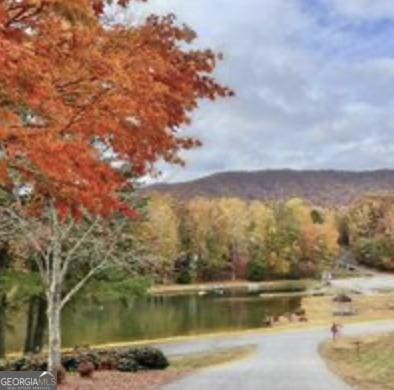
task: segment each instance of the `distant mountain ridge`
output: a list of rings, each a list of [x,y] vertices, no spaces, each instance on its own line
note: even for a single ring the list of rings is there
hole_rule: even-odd
[[[150,185],[143,189],[143,193],[156,192],[165,193],[184,200],[200,197],[214,198],[223,197],[235,197],[248,200],[285,200],[296,197],[304,198],[317,205],[334,207],[339,206],[345,206],[364,195],[382,193],[394,194],[394,170],[384,169],[386,170],[364,171],[359,172],[327,170],[272,170],[250,171],[226,172],[218,173],[188,182]]]

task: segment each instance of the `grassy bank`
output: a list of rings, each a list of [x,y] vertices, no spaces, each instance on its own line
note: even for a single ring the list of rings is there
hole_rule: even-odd
[[[246,346],[244,347],[240,347],[228,349],[220,350],[216,352],[212,353],[206,353],[182,357],[175,358],[171,361],[170,370],[179,372],[190,371],[206,368],[233,362],[243,359],[251,355],[255,350],[255,346]]]
[[[315,297],[305,297],[303,300],[303,305],[307,312],[309,322],[317,324],[329,324],[333,322],[339,322],[345,325],[349,323],[360,322],[383,320],[394,320],[394,293],[384,293],[369,295],[357,295],[359,294],[350,295],[352,302],[344,305],[333,301],[333,296]],[[353,315],[343,316],[334,315],[339,311],[349,310],[355,313]]]
[[[322,283],[312,280],[281,280],[277,281],[254,282],[242,281],[230,281],[183,285],[171,285],[155,286],[151,288],[149,292],[153,295],[164,295],[202,293],[208,293],[223,290],[221,291],[231,292],[231,291],[240,293],[244,292],[281,293],[302,292],[319,287]]]
[[[349,383],[362,390],[394,390],[394,334],[377,337],[371,337],[358,339],[352,338],[340,340],[334,343],[332,342],[325,345],[321,349],[322,355],[326,358],[331,369]]]

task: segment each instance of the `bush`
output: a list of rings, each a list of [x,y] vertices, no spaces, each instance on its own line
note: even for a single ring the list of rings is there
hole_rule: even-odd
[[[13,361],[6,364],[6,370],[13,371],[47,371],[47,365],[46,358],[41,355],[29,355]]]
[[[184,284],[184,285],[192,283],[192,277],[190,271],[186,270],[184,270],[180,272],[176,280],[177,283],[180,284]]]
[[[168,367],[169,363],[167,359],[164,355],[160,350],[153,348],[148,347],[144,348],[129,349],[122,352],[118,353],[119,358],[117,368],[119,371],[123,371],[134,372],[139,370],[154,369],[164,369]]]
[[[167,359],[161,350],[153,348],[142,348],[140,349],[136,349],[133,351],[135,356],[136,362],[142,367],[148,369],[164,369],[168,367],[169,363]]]
[[[85,362],[81,362],[78,366],[78,371],[79,375],[83,378],[90,378],[92,377],[95,370],[95,367],[93,363],[89,361],[83,361]]]
[[[116,368],[118,371],[125,372],[138,372],[136,371],[140,370],[140,366],[138,364],[132,356],[128,356],[130,357],[124,357],[119,360]]]
[[[138,348],[99,350],[95,351],[89,350],[80,351],[78,350],[64,354],[62,358],[62,365],[67,372],[78,372],[81,367],[93,367],[93,370],[110,370],[115,369],[126,372],[134,372],[142,370],[151,370],[155,369],[160,370],[167,368],[170,364],[164,354],[159,349],[148,347],[143,348]],[[16,360],[5,362],[2,365],[5,371],[47,371],[46,355],[34,355],[21,358]]]
[[[246,272],[247,276],[247,279],[251,281],[256,281],[256,282],[264,280],[266,278],[267,270],[266,265],[262,262],[257,260],[253,260],[248,263]]]
[[[64,356],[62,359],[62,364],[66,371],[69,372],[76,372],[78,368],[79,362],[77,358],[73,356]]]
[[[86,363],[88,362],[93,364],[95,370],[100,369],[102,362],[102,357],[99,352],[96,352],[87,350],[83,352],[77,350],[72,353],[68,353],[62,356],[62,364],[66,371],[71,372],[76,372],[81,363]]]
[[[339,294],[333,298],[333,301],[339,303],[348,303],[352,302],[352,298],[345,294]]]
[[[368,266],[384,271],[394,271],[394,241],[388,238],[384,237],[383,238],[365,239],[360,239],[356,244],[356,257],[359,262]]]

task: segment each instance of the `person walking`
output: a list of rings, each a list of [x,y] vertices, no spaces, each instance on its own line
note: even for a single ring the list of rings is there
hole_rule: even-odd
[[[339,331],[340,327],[339,324],[338,324],[334,322],[331,327],[332,338],[334,342],[335,340],[336,342],[336,338],[337,339],[339,335]]]

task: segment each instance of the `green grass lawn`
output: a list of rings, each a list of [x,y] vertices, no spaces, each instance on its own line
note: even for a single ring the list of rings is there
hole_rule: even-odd
[[[361,339],[350,338],[328,343],[322,347],[322,354],[326,358],[331,369],[348,382],[357,386],[357,388],[364,390],[394,389],[394,334],[377,337],[359,338]],[[357,352],[357,344],[359,344],[359,352]]]

